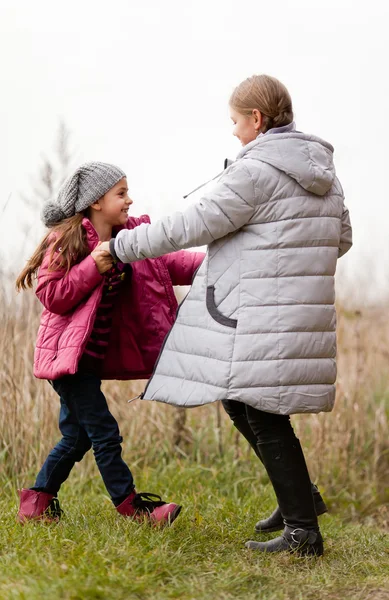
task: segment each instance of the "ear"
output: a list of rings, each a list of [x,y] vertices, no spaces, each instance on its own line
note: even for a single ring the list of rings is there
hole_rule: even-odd
[[[259,130],[260,131],[262,124],[263,118],[262,120],[262,115],[260,111],[256,109],[253,109],[252,114],[254,121],[254,127],[258,134]]]
[[[90,208],[94,210],[99,211],[101,210],[101,207],[99,203],[99,200],[97,200],[97,201],[92,204],[91,204],[89,208]]]

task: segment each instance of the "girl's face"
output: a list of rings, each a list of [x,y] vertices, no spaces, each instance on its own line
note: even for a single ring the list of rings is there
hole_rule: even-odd
[[[234,124],[233,135],[238,138],[243,146],[256,139],[258,135],[262,122],[262,114],[256,109],[253,110],[251,115],[247,116],[237,112],[234,108],[230,107],[230,116]]]
[[[133,202],[128,195],[127,179],[124,177],[112,188],[96,203],[99,207],[100,214],[102,219],[105,223],[114,226],[123,225],[127,222],[129,207]]]

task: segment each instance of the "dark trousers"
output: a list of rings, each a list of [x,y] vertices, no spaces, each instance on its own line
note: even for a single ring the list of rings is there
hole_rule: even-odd
[[[222,403],[225,410],[233,422],[238,421],[243,418],[247,421],[253,434],[252,442],[250,439],[250,444],[255,445],[259,443],[273,441],[279,441],[285,439],[296,439],[296,437],[288,415],[282,415],[261,411],[241,402],[230,400],[224,400]]]
[[[312,492],[312,487],[303,452],[300,443],[293,430],[289,416],[270,413],[258,410],[241,402],[226,400],[222,402],[226,411],[238,429],[246,438],[252,446],[263,463],[273,486],[285,524],[295,528],[318,529],[317,519]]]
[[[59,428],[63,437],[50,453],[37,477],[33,489],[46,492],[56,496],[62,483],[67,479],[75,463],[81,461],[86,452],[93,448],[95,459],[105,485],[110,496],[115,505],[126,498],[134,488],[133,477],[128,467],[121,457],[121,445],[122,441],[117,422],[110,412],[104,395],[101,390],[101,381],[96,374],[79,372],[74,375],[65,376],[51,383],[60,397],[60,405]]]

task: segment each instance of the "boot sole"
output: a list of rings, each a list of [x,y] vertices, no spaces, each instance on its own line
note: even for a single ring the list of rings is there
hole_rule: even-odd
[[[178,505],[177,505],[175,509],[171,512],[165,520],[155,521],[147,521],[154,527],[161,527],[170,526],[176,519],[179,515],[182,509],[182,506]]]
[[[297,548],[291,548],[286,545],[282,547],[271,549],[266,548],[266,543],[260,543],[253,541],[249,541],[245,543],[246,548],[259,552],[271,554],[276,553],[286,552],[300,556],[305,557],[321,557],[324,553],[323,541],[316,545],[304,546]]]
[[[182,509],[182,507],[181,505],[177,505],[177,507],[170,514],[167,521],[170,526],[173,522],[179,515]]]
[[[280,524],[272,527],[262,528],[257,528],[257,526],[255,526],[255,532],[258,533],[270,533],[279,531],[283,530],[284,526],[284,523],[280,523]],[[316,505],[315,504],[316,511],[316,515],[319,516],[328,512],[328,509],[325,504],[323,500]]]
[[[49,524],[54,523],[58,524],[60,519],[59,517],[55,518],[46,517],[42,515],[43,516],[35,517],[22,517],[18,515],[17,514],[16,520],[19,524],[24,525],[28,523],[29,522],[40,523]]]

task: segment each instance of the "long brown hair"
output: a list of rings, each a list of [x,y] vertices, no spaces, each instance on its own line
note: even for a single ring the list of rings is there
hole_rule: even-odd
[[[49,262],[49,270],[66,269],[67,273],[73,265],[79,262],[89,254],[89,251],[87,243],[86,232],[82,225],[82,221],[84,217],[84,213],[79,213],[64,220],[50,228],[48,232],[40,243],[37,248],[16,280],[16,288],[18,292],[24,289],[31,288],[36,277],[37,272],[42,263],[47,250],[51,247]]]
[[[234,109],[241,114],[248,116],[252,114],[253,109],[257,109],[261,113],[263,121],[260,132],[264,133],[270,129],[275,127],[279,127],[290,124],[293,120],[293,114],[292,101],[289,93],[285,86],[277,79],[266,75],[254,75],[245,80],[235,88],[230,98],[229,104]]]

